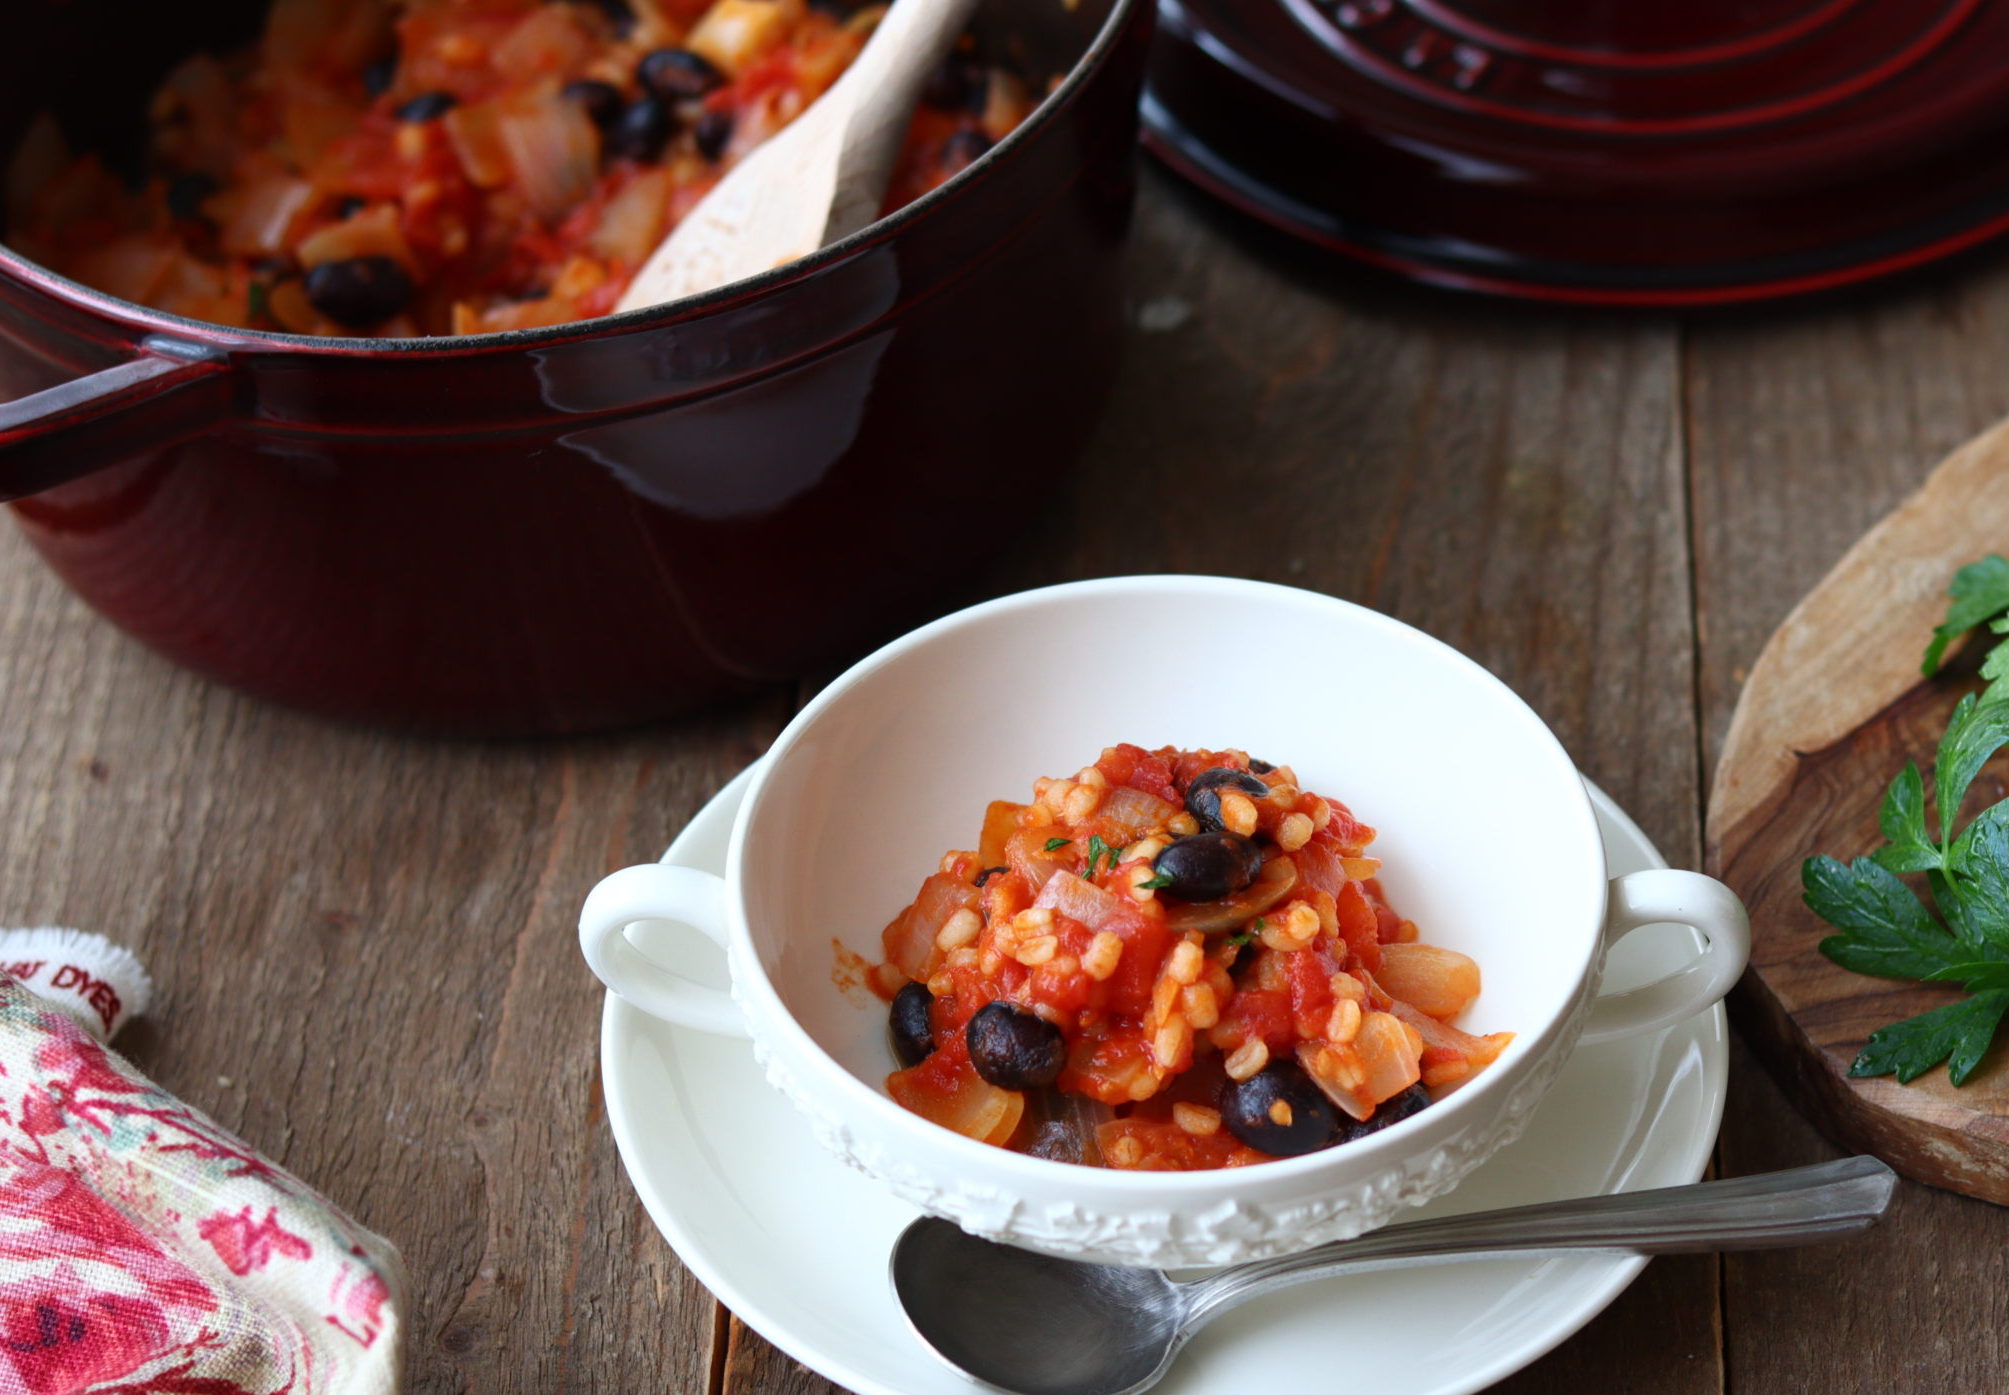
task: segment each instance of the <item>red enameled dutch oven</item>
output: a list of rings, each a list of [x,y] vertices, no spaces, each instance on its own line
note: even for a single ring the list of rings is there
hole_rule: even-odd
[[[39,553],[91,605],[162,654],[249,691],[344,718],[476,733],[554,732],[632,723],[804,672],[944,603],[944,585],[999,546],[1086,442],[1121,343],[1117,256],[1133,202],[1136,109],[1152,15],[1146,0],[988,0],[981,23],[1035,74],[1066,75],[1023,128],[943,189],[811,259],[693,301],[554,329],[431,341],[329,340],[232,330],[164,315],[93,291],[0,248],[0,399],[0,470],[0,494]],[[52,108],[76,145],[102,149],[138,134],[138,110],[105,110],[106,92],[150,93],[172,58],[255,34],[265,3],[135,7],[110,0],[31,0],[0,63],[0,151],[9,151],[34,111]]]

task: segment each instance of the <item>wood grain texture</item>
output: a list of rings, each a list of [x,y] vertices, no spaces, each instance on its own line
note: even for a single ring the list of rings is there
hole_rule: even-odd
[[[1992,427],[1954,453],[1913,494],[1860,538],[1775,630],[1753,667],[1733,716],[1711,789],[1707,822],[1712,854],[1727,840],[1736,841],[1793,788],[1793,771],[1802,756],[1834,747],[1918,684],[1924,642],[1944,614],[1947,588],[1954,568],[2009,544],[2009,515],[2009,421]]]
[[[335,728],[245,700],[166,667],[88,616],[0,529],[0,919],[83,923],[136,943],[163,981],[164,1004],[129,1042],[144,1067],[310,1178],[403,1248],[416,1282],[411,1389],[419,1393],[671,1390],[686,1395],[821,1395],[834,1389],[722,1314],[653,1231],[624,1180],[597,1097],[598,994],[571,944],[578,899],[605,870],[656,855],[701,801],[762,749],[793,707],[786,695],[648,733],[534,746],[432,743]],[[1083,469],[1053,485],[1050,516],[1003,564],[941,606],[1047,581],[1139,570],[1212,571],[1289,581],[1381,607],[1462,647],[1516,686],[1677,864],[1700,859],[1703,761],[1722,740],[1743,668],[1801,593],[1942,454],[2009,408],[2009,265],[1987,265],[1859,302],[1686,326],[1655,319],[1550,316],[1439,298],[1349,276],[1234,222],[1151,176],[1129,274],[1137,320],[1118,397]],[[1766,1395],[1794,1391],[1982,1390],[1973,1373],[2004,1368],[2003,1285],[1985,1286],[2009,1238],[2001,1211],[1906,1185],[1897,1222],[1873,1243],[1773,1257],[1660,1261],[1599,1319],[1503,1389],[1569,1395]],[[1807,1159],[1825,1148],[1740,1057],[1721,1164],[1727,1175]]]
[[[768,741],[786,712],[776,701],[649,735],[547,746],[428,742],[346,730],[248,701],[168,667],[89,616],[45,574],[10,528],[0,543],[0,913],[10,923],[65,923],[101,929],[137,948],[161,987],[156,1011],[120,1043],[152,1075],[318,1186],[402,1248],[414,1281],[410,1378],[415,1391],[707,1389],[718,1308],[660,1242],[615,1161],[600,1108],[596,1028],[601,993],[578,959],[574,927],[580,890],[611,868],[656,855],[688,813]]]
[[[1885,1219],[1873,1230],[1840,1246],[1724,1256],[1725,1356],[1732,1392],[1819,1392],[1823,1395],[1979,1395],[2000,1390],[2009,1361],[2009,1290],[2005,1290],[2003,1211],[1965,1196],[1909,1183],[1900,1185]],[[1743,1175],[1829,1160],[1842,1154],[1803,1120],[1739,1042],[1733,1053],[1733,1106],[1726,1116],[1718,1152],[1725,1175]]]
[[[1703,756],[1714,767],[1740,688],[1772,630],[1857,538],[1917,487],[1936,463],[2009,410],[2009,386],[1998,367],[2009,347],[2009,258],[1998,252],[1932,277],[1838,302],[1743,315],[1689,327],[1683,342]],[[1943,1392],[1997,1389],[2004,1360],[2005,1303],[1999,1283],[2009,1212],[1909,1183],[1900,1186],[1892,1220],[1866,1240],[1841,1248],[1727,1258],[1723,1265],[1726,1367],[1731,1391]],[[1730,1175],[1834,1155],[1746,1056],[1739,1056],[1719,1159]],[[1847,791],[1851,806],[1881,793],[1873,787]]]
[[[1880,1155],[1911,1177],[1997,1202],[2009,1201],[2009,1078],[1998,1053],[1962,1088],[1938,1069],[1907,1085],[1890,1078],[1848,1079],[1848,1066],[1876,1028],[1959,1000],[1959,989],[1866,978],[1835,966],[1817,952],[1829,930],[1801,901],[1798,868],[1809,853],[1856,858],[1878,845],[1878,793],[1910,761],[1927,771],[1956,699],[1974,683],[1922,682],[1918,655],[1945,608],[1945,588],[1956,566],[2009,545],[2009,424],[1995,426],[1949,457],[1898,509],[1871,529],[1784,621],[1760,654],[1733,717],[1709,802],[1708,865],[1741,893],[1753,915],[1752,967],[1739,991],[1753,1041],[1798,1102],[1833,1138]],[[1980,781],[1975,793],[2000,799],[2000,779]]]

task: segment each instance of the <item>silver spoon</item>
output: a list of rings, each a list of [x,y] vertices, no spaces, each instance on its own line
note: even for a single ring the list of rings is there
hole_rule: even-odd
[[[1378,1269],[1517,1254],[1572,1255],[1646,1255],[1786,1247],[1851,1235],[1872,1226],[1888,1206],[1896,1176],[1880,1160],[1860,1156],[1819,1165],[1723,1181],[1580,1199],[1401,1224],[1285,1257],[1230,1266],[1194,1282],[1175,1282],[1159,1271],[1066,1260],[972,1237],[945,1220],[925,1217],[908,1226],[894,1246],[890,1268],[894,1289],[916,1333],[941,1357],[969,1377],[1015,1395],[1135,1395],[1160,1381],[1186,1340],[1205,1323],[1246,1301],[1303,1282]]]

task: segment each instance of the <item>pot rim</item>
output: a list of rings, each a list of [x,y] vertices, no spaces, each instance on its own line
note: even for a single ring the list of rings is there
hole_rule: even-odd
[[[52,271],[0,241],[0,278],[11,279],[126,326],[142,336],[164,335],[229,350],[268,353],[300,352],[322,357],[389,357],[440,360],[510,352],[621,334],[709,316],[755,300],[788,283],[813,276],[905,231],[963,195],[996,165],[1056,119],[1106,65],[1135,13],[1147,0],[1113,0],[1103,24],[1077,62],[1014,131],[963,170],[918,199],[810,255],[701,294],[658,305],[551,326],[479,334],[410,337],[320,336],[243,329],[179,316],[116,297]]]

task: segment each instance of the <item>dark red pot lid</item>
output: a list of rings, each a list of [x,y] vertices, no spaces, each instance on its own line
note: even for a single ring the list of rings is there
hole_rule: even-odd
[[[1817,291],[1919,265],[2009,230],[2009,0],[1161,0],[1161,33],[1146,101],[1147,142],[1170,165],[1233,204],[1317,244],[1433,283],[1520,296],[1608,304],[1708,304]]]

